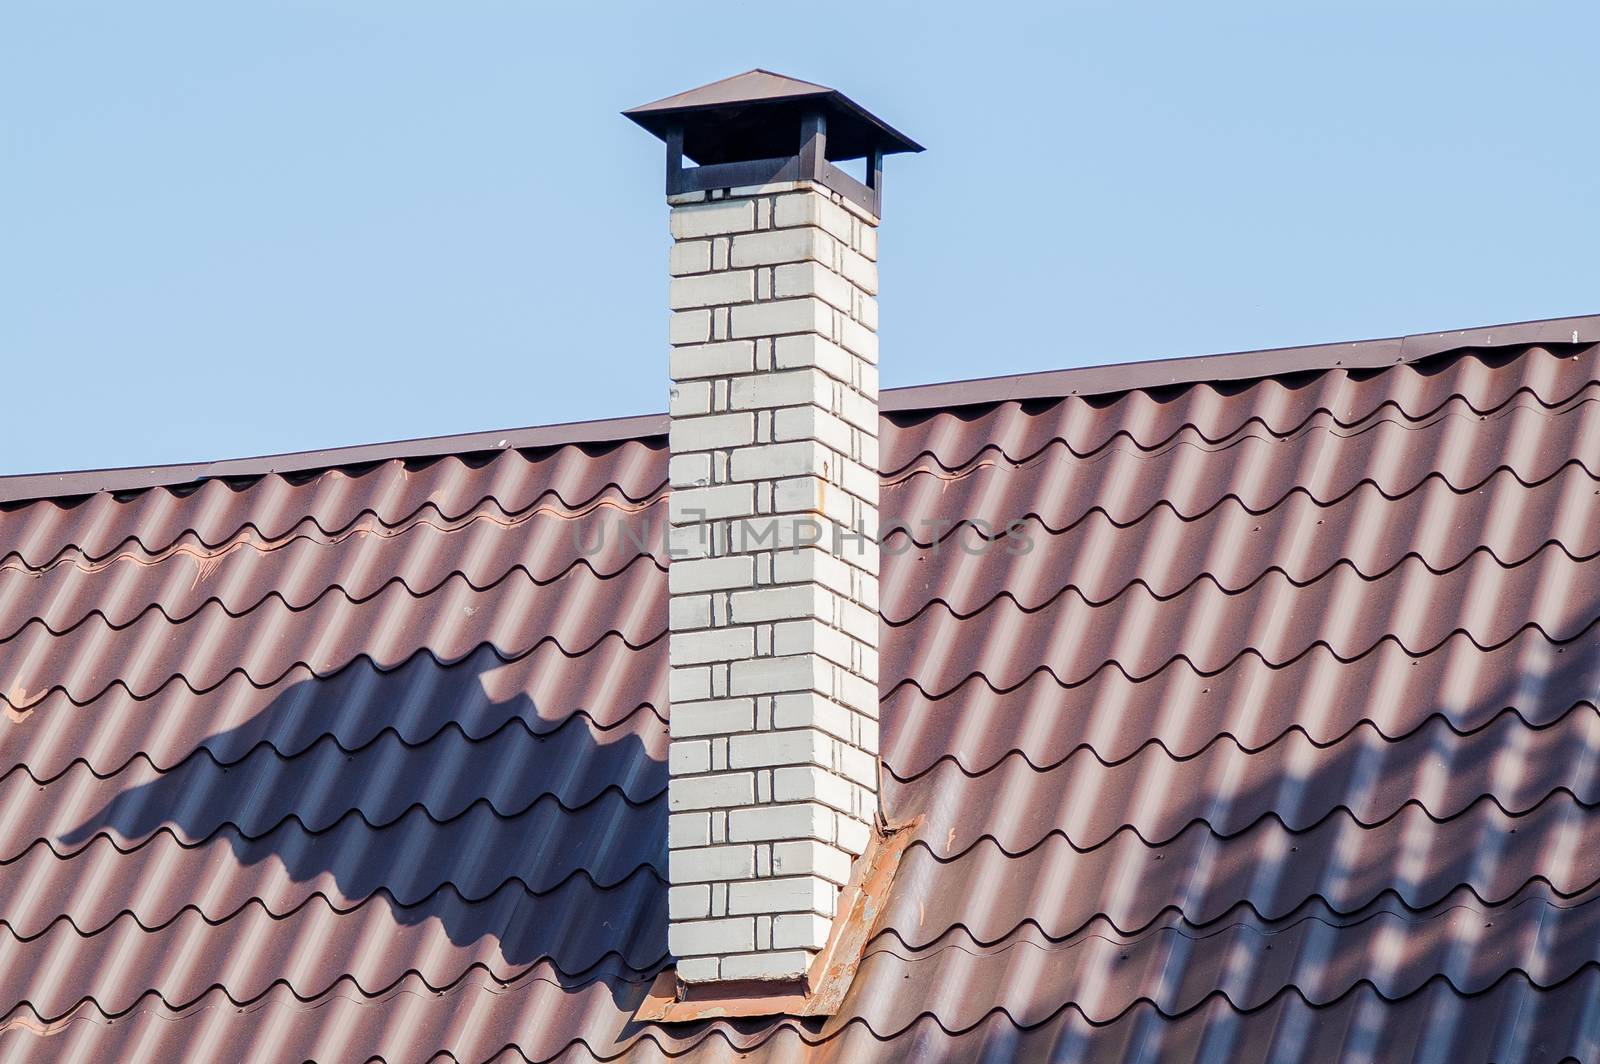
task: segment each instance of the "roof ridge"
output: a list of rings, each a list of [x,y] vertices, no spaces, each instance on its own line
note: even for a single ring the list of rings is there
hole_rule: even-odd
[[[1491,348],[1544,343],[1600,343],[1600,314],[1517,322],[1393,337],[1140,361],[989,377],[888,389],[881,394],[880,407],[885,414],[1008,401],[1100,395],[1210,381],[1240,381],[1332,369],[1377,369],[1415,362],[1462,347]],[[206,479],[308,471],[389,460],[581,444],[608,444],[666,436],[667,415],[659,413],[393,441],[223,460],[0,476],[0,503],[179,485]]]

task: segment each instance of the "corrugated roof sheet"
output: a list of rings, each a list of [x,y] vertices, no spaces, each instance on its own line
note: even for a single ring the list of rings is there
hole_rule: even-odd
[[[939,405],[885,402],[883,505],[885,523],[882,688],[887,810],[922,820],[840,1016],[639,1026],[630,1015],[668,958],[665,943],[665,441],[660,436],[441,441],[193,478],[195,468],[95,477],[116,490],[36,500],[10,482],[0,524],[0,1059],[464,1060],[761,1059],[1532,1060],[1600,1058],[1600,352],[1585,320],[1472,333],[1456,346],[1434,339],[1197,363],[1197,380],[1139,367],[1091,395],[1088,376],[919,392]],[[1014,521],[1027,551],[987,542]]]

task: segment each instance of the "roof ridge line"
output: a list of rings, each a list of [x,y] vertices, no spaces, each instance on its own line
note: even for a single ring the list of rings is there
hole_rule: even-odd
[[[1006,375],[887,389],[880,396],[880,409],[886,413],[987,404],[1000,401],[1098,395],[1208,381],[1236,381],[1331,369],[1375,369],[1415,362],[1437,354],[1466,347],[1488,348],[1543,343],[1600,343],[1600,313],[1356,341],[1284,347]],[[179,485],[212,478],[300,472],[390,460],[515,449],[626,442],[666,436],[668,415],[657,413],[210,461],[0,476],[0,503]]]

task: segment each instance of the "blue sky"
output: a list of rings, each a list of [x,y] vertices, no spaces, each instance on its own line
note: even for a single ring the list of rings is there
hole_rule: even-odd
[[[197,460],[656,411],[666,406],[666,227],[659,144],[616,112],[757,65],[837,87],[929,147],[924,155],[889,159],[881,240],[883,380],[889,386],[1073,366],[1377,336],[1600,311],[1600,139],[1594,134],[1596,7],[1586,3],[832,3],[279,2],[94,4],[13,0],[0,8],[0,379],[7,394],[0,473]]]

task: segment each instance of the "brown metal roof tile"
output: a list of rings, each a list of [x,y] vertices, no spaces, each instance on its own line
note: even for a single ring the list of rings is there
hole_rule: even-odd
[[[1061,834],[1050,834],[1015,856],[991,835],[973,840],[929,838],[910,846],[900,875],[905,877],[882,922],[912,948],[926,948],[952,928],[963,926],[978,943],[996,943],[1029,921],[1056,941],[1077,935],[1099,918],[1124,936],[1143,932],[1171,910],[1193,925],[1212,925],[1242,904],[1265,920],[1282,919],[1315,898],[1335,912],[1350,915],[1389,893],[1414,910],[1434,906],[1463,886],[1484,904],[1503,904],[1529,883],[1532,869],[1549,874],[1551,889],[1564,898],[1580,894],[1600,884],[1600,810],[1557,789],[1531,809],[1511,814],[1486,795],[1444,819],[1419,804],[1406,804],[1385,820],[1366,824],[1347,808],[1338,808],[1309,827],[1292,828],[1270,815],[1228,835],[1206,820],[1194,820],[1171,838],[1152,844],[1125,828],[1093,848],[1077,848]],[[972,898],[989,899],[979,908]]]
[[[1591,964],[1595,938],[1600,932],[1600,900],[1592,894],[1569,900],[1555,897],[1541,884],[1533,884],[1500,906],[1485,906],[1464,894],[1417,913],[1384,898],[1349,916],[1337,916],[1315,901],[1280,921],[1261,921],[1242,909],[1209,928],[1192,928],[1173,914],[1135,936],[1121,936],[1103,922],[1059,943],[1028,924],[994,945],[979,945],[959,928],[925,950],[911,951],[892,938],[880,938],[864,959],[854,1005],[869,1027],[885,1037],[906,1029],[922,1011],[932,1011],[949,1030],[965,1029],[999,1006],[1021,1027],[1045,1022],[1069,1001],[1093,1023],[1111,1023],[1145,1000],[1166,1016],[1183,1015],[1219,992],[1242,1011],[1266,1006],[1284,987],[1294,986],[1312,1005],[1331,1004],[1366,981],[1388,1000],[1414,994],[1438,976],[1466,995],[1486,991],[1513,969],[1526,972],[1537,986],[1556,986]],[[970,993],[971,987],[991,988],[984,996]]]
[[[1223,736],[1251,750],[1267,746],[1293,729],[1320,744],[1331,743],[1367,721],[1392,740],[1407,735],[1437,715],[1461,733],[1481,728],[1502,711],[1514,711],[1532,726],[1548,725],[1575,705],[1600,703],[1600,625],[1591,625],[1569,643],[1554,643],[1536,629],[1527,629],[1499,647],[1481,649],[1464,633],[1454,634],[1432,653],[1413,657],[1392,640],[1354,661],[1342,662],[1321,645],[1284,666],[1272,667],[1255,654],[1241,655],[1218,673],[1204,674],[1180,658],[1154,676],[1135,679],[1113,665],[1101,668],[1084,683],[1067,686],[1041,665],[1014,687],[999,689],[982,673],[932,697],[911,682],[902,682],[884,697],[884,761],[893,774],[905,780],[948,758],[970,773],[987,771],[1014,749],[1039,768],[1056,765],[1081,747],[1091,747],[1103,761],[1122,761],[1155,742],[1177,757],[1192,757]]]
[[[566,533],[659,524],[666,460],[660,419],[464,437],[215,465],[0,480],[0,790],[0,1057],[382,1059],[718,1058],[757,1051],[764,1059],[1323,1059],[1336,1056],[1592,1057],[1600,995],[1596,758],[1600,681],[1600,318],[886,392],[883,512],[922,546],[885,554],[882,715],[889,811],[924,818],[842,1013],[826,1023],[760,1019],[666,1027],[630,1023],[663,955],[665,583],[659,544],[585,550]],[[970,520],[1029,522],[1030,552],[986,551]]]
[[[1009,401],[987,406],[890,414],[897,431],[887,438],[881,469],[891,478],[924,455],[932,456],[947,470],[969,464],[984,451],[994,451],[1021,463],[1056,440],[1082,458],[1119,441],[1150,451],[1184,438],[1215,444],[1249,433],[1285,439],[1318,422],[1340,428],[1352,428],[1379,417],[1417,423],[1444,414],[1489,415],[1523,398],[1546,408],[1562,405],[1593,385],[1600,360],[1600,344],[1578,348],[1534,349],[1519,353],[1508,373],[1502,353],[1453,358],[1438,365],[1407,366],[1362,377],[1339,371],[1321,370],[1307,379],[1266,378],[1238,386],[1201,381],[1184,385],[1174,394],[1135,390],[1092,399],[1072,395],[1045,406]]]
[[[364,656],[328,676],[318,677],[299,664],[274,683],[257,688],[240,672],[202,692],[176,682],[141,701],[117,685],[82,707],[74,706],[61,691],[11,707],[11,713],[30,726],[16,729],[0,749],[0,778],[21,767],[40,782],[55,778],[79,760],[100,777],[117,772],[137,757],[165,771],[202,749],[221,764],[236,762],[262,742],[289,758],[328,736],[350,751],[368,744],[388,730],[415,747],[449,727],[472,739],[487,737],[515,719],[537,734],[548,734],[580,716],[601,732],[628,725],[637,712],[650,713],[663,722],[667,704],[665,662],[654,646],[632,649],[617,635],[608,635],[578,657],[569,657],[554,642],[539,642],[527,653],[507,658],[485,643],[457,662],[440,664],[425,647],[393,669],[380,668]]]
[[[1586,775],[1600,748],[1600,710],[1582,703],[1554,722],[1533,730],[1513,712],[1500,715],[1482,729],[1461,736],[1438,716],[1404,738],[1392,741],[1365,724],[1329,746],[1318,746],[1295,730],[1261,750],[1248,752],[1224,738],[1190,758],[1176,759],[1158,744],[1145,745],[1132,758],[1107,766],[1085,747],[1052,769],[1039,771],[1015,753],[977,776],[968,776],[947,759],[910,783],[886,785],[885,804],[895,817],[914,810],[923,818],[917,837],[944,859],[958,855],[982,838],[992,838],[1008,853],[1025,853],[1051,834],[1063,835],[1077,850],[1093,849],[1125,829],[1154,845],[1171,840],[1192,823],[1202,822],[1219,835],[1231,837],[1267,817],[1294,831],[1304,831],[1341,809],[1368,826],[1382,823],[1413,803],[1437,820],[1457,816],[1486,793],[1513,815],[1532,809],[1560,789],[1587,805],[1600,804],[1600,781]],[[975,807],[993,811],[980,821],[966,812]]]

